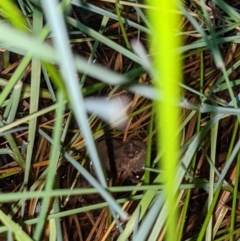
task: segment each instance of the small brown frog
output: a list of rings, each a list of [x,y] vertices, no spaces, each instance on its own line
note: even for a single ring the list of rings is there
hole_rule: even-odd
[[[144,169],[145,165],[146,155],[146,145],[142,141],[133,139],[128,142],[124,143],[116,139],[102,139],[97,145],[98,152],[100,157],[109,177],[118,177],[123,181],[127,178],[131,179],[134,183],[139,178],[139,174],[143,174]]]
[[[126,179],[130,179],[131,183],[137,183],[144,172],[146,156],[146,145],[142,141],[134,139],[128,142],[124,143],[119,140],[115,139],[104,139],[97,143],[97,147],[102,164],[107,173],[107,176],[113,180],[113,185],[117,186],[122,184]],[[79,197],[79,201],[84,203],[86,202],[97,203],[100,199],[98,195],[85,195]],[[80,179],[78,186],[81,187],[90,187],[90,184],[84,179]],[[96,178],[96,173],[90,161],[90,171]]]

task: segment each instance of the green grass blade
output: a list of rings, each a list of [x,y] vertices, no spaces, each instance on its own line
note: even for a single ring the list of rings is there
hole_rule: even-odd
[[[59,107],[56,111],[56,121],[54,125],[53,140],[50,157],[50,161],[48,169],[48,174],[46,179],[45,190],[51,194],[52,190],[55,178],[56,169],[59,158],[60,153],[59,149],[61,138],[61,129],[63,120],[64,106],[64,97],[63,93],[59,91],[58,96]],[[43,199],[39,219],[40,220],[37,224],[35,232],[33,236],[34,240],[40,240],[42,234],[42,230],[45,224],[45,221],[49,207],[50,199],[51,198],[47,197]]]
[[[15,239],[18,241],[33,241],[33,239],[32,239],[23,231],[21,226],[14,222],[11,217],[2,212],[2,210],[0,210],[0,219],[3,224],[7,227],[8,227],[8,230],[11,230],[14,235]]]
[[[165,189],[162,195],[164,201],[164,205],[158,217],[158,220],[154,226],[150,236],[149,240],[156,240],[164,222],[166,221],[167,227],[166,239],[171,240],[175,239],[178,216],[176,205],[176,197],[178,188],[176,184],[179,181],[176,177],[176,168],[179,158],[179,153],[180,137],[176,135],[179,129],[178,122],[180,115],[180,111],[176,104],[180,99],[180,95],[179,84],[182,78],[181,67],[182,69],[180,56],[175,53],[181,42],[180,38],[175,34],[178,29],[178,24],[180,20],[178,14],[174,13],[177,9],[177,1],[160,1],[152,1],[152,5],[157,9],[151,12],[150,17],[150,21],[153,27],[153,34],[154,38],[151,39],[155,50],[154,59],[154,69],[152,69],[152,74],[156,82],[157,96],[162,95],[162,98],[156,100],[156,125],[158,134],[157,137],[157,147],[162,149],[163,155],[161,159],[161,166],[164,171],[164,181]],[[174,69],[171,67],[174,62]]]
[[[55,35],[55,39],[56,49],[58,50],[60,59],[61,59],[60,63],[61,71],[70,100],[73,111],[75,113],[77,122],[80,128],[82,128],[82,132],[86,142],[87,147],[92,151],[89,153],[92,160],[95,168],[99,171],[97,173],[99,180],[102,185],[106,187],[106,182],[98,156],[95,146],[91,131],[88,125],[88,120],[86,111],[84,107],[84,100],[81,91],[79,93],[80,86],[77,78],[77,74],[72,53],[68,45],[68,38],[62,14],[60,12],[56,1],[52,1],[51,3],[43,1],[43,7],[45,11],[46,15]],[[79,113],[79,106],[81,106],[81,110]]]

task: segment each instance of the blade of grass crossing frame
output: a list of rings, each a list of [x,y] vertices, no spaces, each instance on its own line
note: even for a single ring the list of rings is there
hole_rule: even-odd
[[[236,217],[237,211],[238,193],[239,182],[240,166],[240,155],[238,152],[237,160],[236,171],[236,175],[234,181],[234,187],[232,203],[231,218],[230,228],[230,232],[234,232],[236,227]],[[230,238],[230,241],[232,241],[236,240],[237,238],[237,236],[236,235],[234,240],[234,238],[232,235]]]
[[[97,175],[99,180],[103,187],[107,187],[107,184],[105,178],[95,145],[89,125],[86,110],[82,93],[79,89],[80,89],[80,85],[77,76],[76,66],[74,60],[71,50],[69,46],[69,41],[67,32],[63,16],[58,7],[58,2],[54,0],[50,2],[46,0],[43,0],[42,3],[47,19],[50,25],[55,36],[55,43],[56,49],[60,58],[60,63],[61,73],[63,77],[65,84],[67,90],[70,98],[71,106],[74,112],[76,119],[78,125],[84,137],[87,148],[95,169],[98,170]],[[120,211],[119,214],[121,218],[125,220],[128,216],[126,212]],[[109,203],[110,207],[113,206],[118,206],[118,204],[113,205]],[[113,209],[116,210],[116,208]]]
[[[37,111],[38,110],[39,98],[40,89],[41,71],[41,64],[40,60],[35,57],[33,57],[32,61],[31,82],[31,88],[30,105],[30,109],[29,114],[31,114]],[[37,122],[37,118],[32,118],[29,122],[28,142],[26,160],[26,167],[24,175],[24,180],[23,185],[26,187],[28,183],[29,177],[31,172],[30,169],[31,164],[35,138],[36,128]],[[37,35],[42,32],[43,18],[42,13],[37,8],[33,8],[33,32]],[[22,218],[24,215],[24,208],[25,206],[23,202],[22,211]]]
[[[0,96],[0,106],[1,106],[11,91],[18,80],[20,80],[23,73],[31,60],[32,56],[32,54],[27,54],[22,60],[13,74],[5,87]],[[45,27],[42,31],[39,37],[40,40],[43,40],[47,36],[49,32],[49,28],[47,27]],[[8,32],[7,28],[6,30],[6,34]]]
[[[212,53],[214,60],[215,63],[218,68],[222,68],[224,66],[224,62],[221,56],[221,54],[218,45],[216,37],[217,37],[214,29],[211,24],[211,22],[207,11],[205,6],[205,2],[204,0],[200,0],[201,6],[206,23],[206,25],[208,28],[211,38],[212,38],[211,41],[207,38],[205,38],[205,40],[209,48],[212,52]]]
[[[119,21],[120,28],[122,32],[126,47],[129,49],[131,49],[131,47],[128,39],[126,33],[122,20],[121,16],[120,11],[122,7],[119,1],[120,0],[115,0],[115,7],[118,18],[118,23]]]
[[[107,186],[106,182],[98,156],[89,126],[83,98],[82,94],[80,90],[80,85],[77,78],[77,74],[76,69],[71,51],[68,44],[68,37],[64,21],[62,14],[59,9],[56,1],[52,1],[51,4],[47,1],[44,3],[44,0],[42,5],[45,10],[46,16],[52,28],[55,35],[55,40],[56,48],[61,58],[60,64],[62,76],[63,76],[66,88],[69,94],[70,99],[72,107],[76,116],[76,120],[78,124],[82,129],[83,134],[85,138],[86,144],[91,152],[89,153],[95,167],[99,171],[97,174],[99,179],[103,186]]]
[[[57,163],[59,159],[60,152],[59,149],[61,138],[61,132],[63,120],[64,104],[64,95],[62,91],[58,91],[58,97],[59,107],[56,112],[56,120],[54,125],[53,140],[50,157],[50,160],[48,170],[48,174],[46,179],[45,190],[51,193],[53,186],[54,181],[56,172]],[[49,208],[50,198],[46,196],[43,200],[41,210],[39,217],[39,222],[37,223],[36,230],[34,234],[34,240],[38,241],[41,238],[42,230],[44,226],[47,214]]]
[[[33,239],[32,239],[23,231],[21,226],[20,226],[11,219],[13,218],[7,215],[3,212],[0,209],[0,219],[3,224],[11,230],[14,235],[16,240],[19,241],[33,241]]]
[[[113,49],[114,49],[125,56],[134,61],[140,64],[141,64],[141,59],[133,53],[127,49],[116,43],[110,39],[102,35],[94,30],[79,22],[72,18],[68,17],[67,18],[68,23],[76,28],[77,28],[86,34],[103,43]]]
[[[180,57],[176,53],[177,46],[180,46],[180,40],[176,35],[178,25],[180,21],[179,17],[174,10],[177,10],[177,1],[172,0],[168,1],[153,0],[152,5],[157,9],[149,13],[151,23],[153,26],[154,39],[152,39],[154,52],[156,53],[154,58],[155,70],[152,71],[156,82],[156,87],[159,95],[161,93],[163,97],[161,102],[159,101],[156,102],[157,118],[158,146],[160,146],[163,151],[163,156],[161,161],[161,165],[164,171],[165,189],[165,197],[166,203],[165,214],[167,218],[166,222],[167,226],[167,232],[166,236],[167,240],[174,240],[176,236],[176,224],[178,215],[176,208],[176,166],[179,158],[178,154],[179,148],[179,138],[177,138],[178,124],[178,120],[180,119],[179,110],[176,104],[179,100],[180,95],[179,84],[181,80],[181,64]],[[157,238],[157,232],[152,237]]]
[[[3,119],[7,118],[6,124],[7,123],[12,123],[15,117],[18,105],[22,87],[22,83],[20,82],[16,84],[14,88],[11,96],[7,106],[4,112]],[[21,167],[22,171],[25,171],[25,163],[21,154],[18,148],[18,146],[15,140],[11,134],[5,134],[4,136],[10,146],[11,150],[8,154],[15,160],[20,167]],[[0,126],[4,126],[4,125],[3,121],[0,121]]]
[[[218,131],[218,123],[220,122],[217,122],[211,130],[211,160],[215,165],[216,155],[217,135]],[[214,192],[214,188],[215,180],[214,182],[215,174],[215,170],[212,168],[210,168],[209,184],[208,203],[208,209],[209,207],[210,209],[213,198]],[[206,232],[206,240],[212,240],[213,236],[212,235],[212,216],[211,216]]]
[[[143,241],[145,241],[148,234],[151,229],[152,232],[152,228],[154,224],[156,216],[157,216],[159,212],[162,207],[164,201],[162,197],[162,193],[160,193],[160,194],[156,196],[154,202],[151,207],[148,211],[146,216],[143,220],[138,232],[134,240]],[[148,239],[151,240],[156,240],[154,239]]]
[[[61,219],[59,217],[55,217],[57,218],[53,219],[55,222],[56,227],[57,239],[53,239],[55,240],[62,241],[63,239],[61,224]],[[56,213],[60,213],[61,209],[60,208],[60,202],[58,197],[56,197],[54,201],[53,208],[53,212]]]
[[[97,40],[95,40],[91,53],[88,59],[88,63],[93,62],[94,58],[95,55],[100,42]],[[99,29],[99,33],[103,35],[104,29],[106,26],[108,22],[109,18],[105,16],[104,15],[101,23],[101,28]],[[87,74],[85,73],[84,72],[81,78],[80,83],[81,83],[83,87],[84,86],[86,78],[87,78]]]
[[[176,241],[178,241],[182,240],[183,232],[184,232],[185,222],[188,210],[191,197],[192,193],[192,189],[188,189],[186,193],[186,196],[184,204],[181,212],[181,216],[179,228],[179,232]],[[204,70],[204,60],[203,51],[201,51],[201,72],[199,92],[202,94],[203,92],[203,88]],[[197,119],[197,133],[199,133],[201,129],[201,115],[202,115],[199,111]],[[196,170],[195,169],[197,155],[194,155],[193,159],[192,157],[191,170]],[[190,117],[191,115],[191,119],[193,117],[190,112],[190,114],[187,116]],[[201,100],[204,101],[204,97],[201,97]],[[192,113],[197,113],[194,111],[192,111]],[[185,118],[185,122],[188,118]],[[193,175],[193,171],[191,172]]]
[[[61,62],[66,62],[65,57],[61,58],[54,48],[47,44],[40,41],[35,37],[24,34],[16,30],[5,24],[0,22],[0,26],[2,33],[0,36],[0,48],[1,46],[1,41],[10,43],[5,48],[11,51],[11,46],[14,45],[16,53],[20,52],[24,54],[28,52],[33,53],[44,61],[53,62],[58,65]],[[87,72],[89,76],[96,78],[104,82],[116,85],[121,84],[128,82],[124,75],[119,74],[115,72],[97,65],[87,63],[87,61],[82,57],[77,56],[74,60],[78,70],[81,72]],[[41,34],[40,39],[47,34],[49,30],[48,28],[43,28],[44,32]],[[3,101],[3,97],[7,98],[7,93],[0,95],[0,106]],[[136,56],[129,51],[128,52],[127,56]],[[102,41],[106,44],[107,38]],[[18,42],[14,41],[17,37],[19,40]],[[4,91],[7,90],[8,84]],[[119,48],[120,44],[115,49]],[[141,62],[138,57],[138,62]],[[8,89],[9,93],[11,90]],[[14,86],[15,82],[12,86]],[[69,82],[69,76],[68,79]]]
[[[14,121],[16,114],[19,103],[20,97],[22,90],[22,82],[20,81],[18,81],[14,88],[11,96],[12,102],[11,108],[9,112],[8,118],[7,119],[7,123],[10,123]]]
[[[151,152],[152,142],[152,138],[150,138],[148,139],[147,148],[147,152],[146,163],[146,167],[151,167]],[[155,112],[153,109],[150,122],[149,127],[149,135],[150,137],[153,136],[154,122],[155,115],[154,112]],[[149,184],[150,182],[150,173],[149,171],[145,171],[144,178],[144,182],[145,184]]]
[[[1,8],[4,10],[5,14],[1,11],[0,11],[0,15],[2,15],[7,18],[15,27],[22,30],[26,30],[26,22],[24,18],[19,10],[13,2],[12,0],[8,0],[6,1],[0,1],[0,10]],[[2,12],[2,14],[1,13]]]
[[[18,146],[13,137],[11,134],[7,134],[5,135],[4,136],[9,145],[11,149],[11,152],[9,149],[9,155],[12,156],[12,157],[17,163],[21,168],[23,172],[25,169],[25,163],[21,154],[19,150]],[[0,122],[0,126],[4,125],[3,124],[1,120]]]
[[[138,214],[138,210],[136,209],[129,220],[128,221],[124,230],[122,234],[119,236],[118,241],[123,241],[127,240],[133,231],[136,220],[141,220],[148,211],[151,204],[156,196],[158,192],[158,190],[156,190],[150,189],[146,191],[138,206],[140,211],[140,215]],[[161,182],[161,178],[159,174],[154,181],[153,183],[159,183]],[[143,225],[142,227],[141,225],[141,229],[144,229]]]

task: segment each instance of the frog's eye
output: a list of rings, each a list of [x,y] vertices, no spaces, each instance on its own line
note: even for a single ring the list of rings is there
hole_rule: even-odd
[[[128,158],[133,158],[134,156],[134,152],[128,152],[128,156],[127,154]]]

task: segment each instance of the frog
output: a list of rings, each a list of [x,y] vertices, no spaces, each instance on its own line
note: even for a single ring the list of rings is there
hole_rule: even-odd
[[[97,148],[99,155],[101,161],[103,166],[106,171],[108,177],[118,179],[122,182],[126,179],[130,179],[134,183],[138,182],[140,178],[144,171],[145,166],[146,154],[146,144],[141,141],[136,139],[132,139],[126,142],[123,142],[117,139],[103,139],[97,143]]]
[[[126,142],[123,142],[118,139],[107,139],[105,138],[96,143],[96,145],[100,159],[102,163],[103,168],[106,172],[106,177],[110,185],[110,180],[112,181],[111,185],[116,186],[125,185],[128,179],[132,184],[137,184],[142,176],[144,172],[146,157],[146,144],[141,141],[136,139],[132,139]],[[85,205],[87,201],[87,203],[98,203],[101,199],[98,194],[94,194],[88,195],[79,196],[78,200]],[[78,181],[77,187],[83,188],[81,187],[87,188],[92,186],[83,178]],[[96,171],[93,166],[92,161],[90,161],[87,168],[94,177],[97,178]]]

